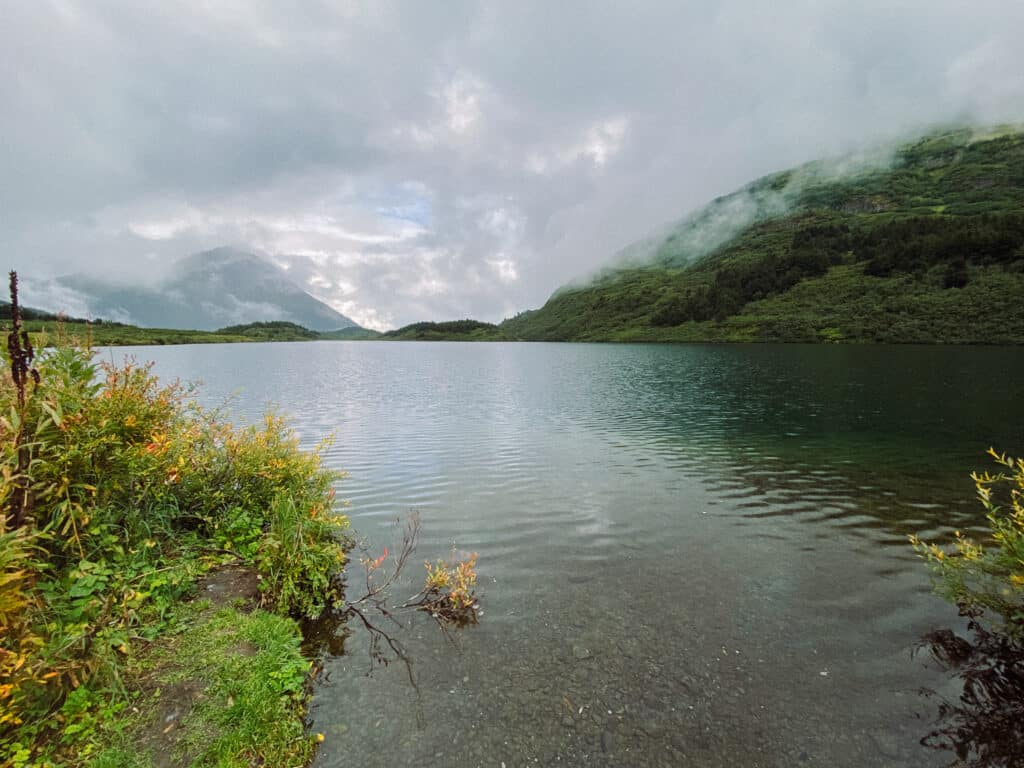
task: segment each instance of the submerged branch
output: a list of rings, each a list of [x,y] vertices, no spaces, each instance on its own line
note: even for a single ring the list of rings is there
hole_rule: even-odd
[[[449,562],[426,563],[427,577],[422,590],[397,606],[390,605],[390,592],[403,573],[417,545],[421,527],[419,513],[413,512],[406,520],[400,545],[396,554],[389,556],[387,547],[379,557],[371,557],[364,546],[361,561],[364,571],[363,592],[358,598],[346,601],[338,613],[343,617],[357,617],[370,636],[369,652],[371,670],[376,663],[385,665],[398,658],[405,666],[411,684],[416,687],[411,658],[398,640],[375,622],[378,616],[400,627],[405,627],[396,615],[398,611],[411,609],[427,613],[435,622],[449,641],[454,642],[450,629],[477,623],[482,612],[473,588],[476,582],[476,554],[460,560]]]

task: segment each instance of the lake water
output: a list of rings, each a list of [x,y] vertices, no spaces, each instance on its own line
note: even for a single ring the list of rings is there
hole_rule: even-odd
[[[328,659],[311,714],[314,729],[326,735],[315,766],[500,765],[889,766],[947,765],[951,756],[920,746],[937,713],[922,687],[957,694],[946,673],[913,649],[929,629],[960,626],[954,609],[931,595],[926,570],[907,545],[907,533],[936,537],[983,523],[968,472],[989,467],[984,451],[990,444],[1012,452],[1024,448],[1024,349],[798,346],[700,346],[324,342],[301,344],[193,346],[104,351],[155,360],[161,376],[204,381],[201,399],[252,420],[271,402],[292,416],[305,444],[336,435],[326,461],[350,474],[338,487],[355,530],[379,549],[399,542],[394,520],[418,509],[424,528],[413,566],[395,598],[405,599],[422,579],[421,559],[447,556],[453,548],[478,552],[483,621],[447,641],[426,616],[412,615],[396,632],[414,661],[415,689],[401,663],[370,670],[364,632],[346,640],[346,654]]]

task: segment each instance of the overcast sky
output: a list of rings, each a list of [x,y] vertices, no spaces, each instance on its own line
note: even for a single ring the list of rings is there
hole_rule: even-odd
[[[423,319],[500,318],[540,305],[559,284],[593,270],[620,248],[714,197],[764,173],[950,121],[1021,121],[1024,117],[1024,3],[1020,0],[859,0],[592,2],[504,0],[497,2],[305,2],[0,0],[0,244],[11,267],[41,278],[73,271],[138,279],[155,279],[179,257],[226,243],[268,253],[313,294],[364,325],[381,329]]]

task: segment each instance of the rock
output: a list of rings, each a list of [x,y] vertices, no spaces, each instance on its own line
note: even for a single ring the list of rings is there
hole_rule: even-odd
[[[590,650],[580,645],[572,645],[572,651],[573,657],[577,660],[582,660],[589,659],[592,655]]]
[[[600,739],[600,744],[602,752],[609,753],[614,750],[615,742],[615,735],[610,731],[606,730],[602,732]]]
[[[568,715],[566,715],[561,718],[561,725],[566,728],[571,729],[575,727],[575,723],[572,717]]]
[[[653,719],[646,719],[640,722],[640,728],[649,738],[658,738],[663,735],[665,728],[663,724]]]
[[[879,752],[883,755],[889,758],[894,758],[899,756],[900,749],[898,740],[892,732],[884,731],[876,731],[869,734]]]

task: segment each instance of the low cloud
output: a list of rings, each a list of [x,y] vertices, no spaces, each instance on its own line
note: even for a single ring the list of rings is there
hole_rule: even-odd
[[[69,272],[154,284],[182,256],[225,244],[266,253],[308,291],[370,328],[465,316],[494,320],[540,304],[558,285],[606,265],[618,251],[757,177],[814,159],[874,147],[937,123],[1024,120],[1024,49],[1016,38],[1024,25],[1024,6],[1016,0],[979,0],[966,11],[960,2],[756,2],[538,2],[315,4],[298,9],[258,0],[223,5],[186,0],[171,7],[46,0],[10,6],[0,31],[0,244],[11,265],[38,280],[38,300],[74,311],[76,297],[45,288],[47,278]],[[751,213],[740,199],[736,210],[701,234],[700,249]]]
[[[29,307],[49,309],[59,309],[68,317],[92,319],[90,309],[88,297],[72,288],[62,285],[58,281],[19,276],[19,297],[22,304]],[[110,318],[123,322],[132,322],[129,316],[117,318]]]

